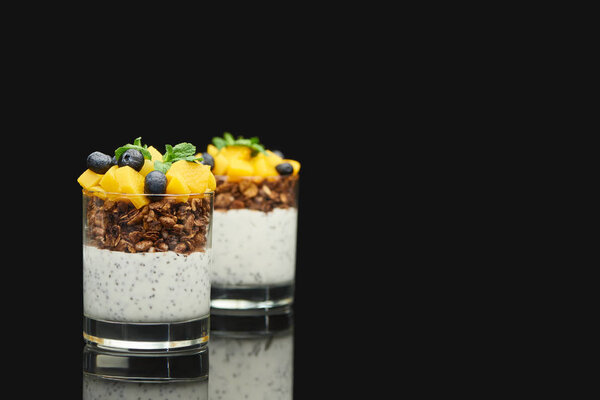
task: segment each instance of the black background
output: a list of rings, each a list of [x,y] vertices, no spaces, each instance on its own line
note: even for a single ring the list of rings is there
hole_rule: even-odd
[[[403,72],[389,61],[396,56],[396,47],[381,49],[387,25],[378,25],[374,37],[365,35],[371,29],[350,19],[342,31],[330,23],[340,19],[337,11],[321,21],[331,35],[308,37],[314,26],[303,22],[281,39],[268,23],[261,38],[249,39],[240,31],[224,45],[213,40],[229,29],[222,26],[208,38],[195,32],[144,29],[138,32],[119,32],[103,24],[88,27],[87,18],[75,18],[77,29],[48,20],[50,26],[23,27],[10,39],[14,49],[4,65],[12,70],[6,77],[3,133],[4,182],[2,199],[5,255],[16,254],[16,258],[6,257],[3,281],[5,362],[15,377],[30,379],[51,394],[60,394],[67,399],[78,399],[81,392],[82,330],[82,200],[77,178],[84,170],[86,156],[94,150],[109,152],[139,136],[156,147],[187,141],[203,148],[213,136],[229,131],[235,135],[258,136],[267,148],[278,149],[302,163],[300,188],[296,287],[294,381],[295,398],[336,398],[349,393],[349,399],[376,392],[390,370],[394,375],[398,367],[381,365],[380,357],[396,362],[389,354],[399,346],[402,292],[395,284],[403,248],[397,215],[404,213],[401,203],[404,169],[402,160],[410,149],[398,146],[392,139],[407,133],[400,104],[401,93],[395,83]]]

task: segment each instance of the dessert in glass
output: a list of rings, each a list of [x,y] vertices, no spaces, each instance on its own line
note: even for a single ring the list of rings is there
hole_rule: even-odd
[[[288,306],[293,303],[296,260],[296,243],[298,208],[298,186],[300,165],[299,161],[283,158],[281,153],[264,149],[257,138],[245,139],[241,137],[235,140],[231,134],[225,133],[223,137],[213,138],[213,144],[209,144],[203,156],[209,163],[216,178],[213,246],[214,262],[211,271],[211,306],[216,313],[222,310],[252,310]]]
[[[245,399],[293,399],[294,335],[292,313],[239,315],[219,315],[212,313],[211,318],[211,341],[208,347],[210,362],[209,398],[214,399],[230,400]]]
[[[84,323],[83,335],[86,342],[97,346],[124,351],[163,351],[173,349],[195,348],[205,346],[209,338],[211,243],[213,204],[215,179],[208,166],[195,156],[195,146],[185,142],[173,147],[168,144],[164,155],[153,147],[143,146],[139,137],[134,143],[122,146],[115,151],[115,158],[97,151],[89,155],[87,162],[88,169],[77,179],[83,189],[83,301]]]

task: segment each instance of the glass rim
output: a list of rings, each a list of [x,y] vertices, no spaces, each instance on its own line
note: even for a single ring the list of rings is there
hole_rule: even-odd
[[[131,197],[138,197],[142,196],[155,197],[180,197],[199,196],[214,195],[216,191],[212,190],[208,190],[202,193],[197,193],[174,194],[164,193],[158,194],[136,193],[131,193],[113,192],[84,189],[82,189],[83,194],[97,194],[115,196],[126,198]]]
[[[262,176],[251,175],[245,176],[238,176],[222,175],[214,174],[215,178],[225,178],[244,179],[260,179],[262,180],[271,178],[272,179],[274,178],[279,179],[287,177],[295,176],[299,177],[301,173],[294,174],[284,175]]]

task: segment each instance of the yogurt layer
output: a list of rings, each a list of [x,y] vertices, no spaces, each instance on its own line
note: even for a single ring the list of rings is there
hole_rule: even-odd
[[[83,245],[83,301],[84,313],[88,318],[124,322],[174,322],[200,318],[209,314],[210,306],[210,283],[209,270],[212,256],[210,252],[195,252],[188,255],[179,254],[172,251],[149,253],[128,253],[103,249]]]
[[[134,399],[171,400],[175,399],[196,400],[208,400],[208,381],[171,382],[167,383],[145,383],[129,381],[117,381],[83,374],[83,400],[113,400]]]
[[[273,284],[288,283],[294,281],[295,269],[297,218],[298,212],[296,208],[276,208],[268,212],[246,209],[230,209],[226,211],[215,210],[213,216],[212,247],[214,254],[214,261],[211,271],[211,283],[216,286],[235,286],[242,285],[259,286]]]

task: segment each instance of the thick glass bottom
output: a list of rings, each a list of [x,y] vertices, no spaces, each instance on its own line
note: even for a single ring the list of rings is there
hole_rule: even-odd
[[[217,313],[221,310],[250,310],[267,309],[290,306],[293,302],[294,296],[294,283],[287,283],[286,284],[255,286],[227,286],[211,285],[211,309]]]
[[[95,345],[86,344],[83,351],[83,366],[84,378],[91,375],[104,379],[135,382],[148,382],[199,381],[208,379],[208,352],[207,347],[189,350],[177,350],[159,353],[137,352],[115,352],[100,348]]]
[[[86,342],[103,348],[115,351],[166,351],[174,349],[193,349],[205,346],[209,339],[209,333],[210,317],[206,316],[192,320],[169,323],[132,323],[98,320],[84,316],[83,327],[83,336]]]

